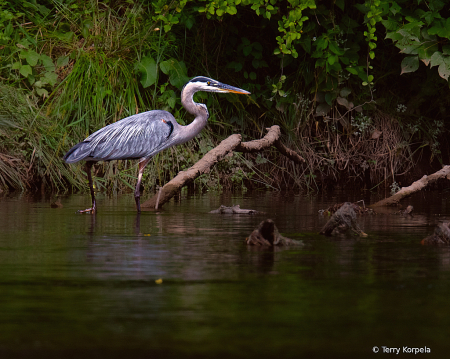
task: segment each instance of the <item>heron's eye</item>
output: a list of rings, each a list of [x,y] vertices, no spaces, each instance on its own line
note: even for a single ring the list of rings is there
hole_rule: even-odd
[[[212,83],[209,81],[208,80],[207,85],[210,85]]]

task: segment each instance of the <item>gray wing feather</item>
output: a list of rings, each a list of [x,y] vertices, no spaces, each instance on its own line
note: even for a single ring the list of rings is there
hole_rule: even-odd
[[[152,156],[168,146],[165,146],[172,131],[175,120],[171,114],[165,111],[151,111],[129,117],[107,126],[90,135],[86,140],[74,147],[72,152],[65,158],[67,162],[74,162],[83,159],[97,161],[124,159],[134,159]]]

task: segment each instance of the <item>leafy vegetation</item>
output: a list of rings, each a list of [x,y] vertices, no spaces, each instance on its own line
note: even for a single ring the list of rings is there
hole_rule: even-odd
[[[419,154],[429,154],[429,160],[448,161],[448,149],[441,144],[448,130],[446,109],[450,101],[448,80],[450,73],[450,14],[443,0],[323,0],[178,0],[139,1],[47,0],[0,0],[0,186],[4,189],[31,189],[43,186],[57,190],[85,188],[86,181],[81,166],[68,166],[60,159],[68,148],[103,126],[133,114],[156,108],[170,110],[182,125],[190,121],[180,103],[180,88],[193,76],[206,75],[251,91],[252,97],[196,95],[197,101],[205,101],[210,111],[210,126],[193,143],[160,153],[145,172],[144,182],[162,184],[179,171],[191,165],[224,137],[234,132],[242,132],[245,139],[259,138],[270,124],[280,124],[286,143],[307,159],[307,165],[300,167],[274,153],[231,157],[222,163],[206,177],[199,178],[196,187],[212,189],[260,187],[277,189],[293,185],[314,188],[329,181],[335,183],[343,172],[374,186],[385,180],[385,187],[397,180],[398,174],[411,169]],[[128,160],[96,165],[96,189],[115,191],[133,187],[136,167]]]

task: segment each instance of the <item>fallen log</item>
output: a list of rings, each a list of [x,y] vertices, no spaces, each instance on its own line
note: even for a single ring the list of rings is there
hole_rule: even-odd
[[[419,180],[407,187],[404,187],[398,192],[392,196],[377,202],[369,207],[392,206],[398,205],[401,200],[408,197],[414,193],[423,189],[430,184],[433,183],[442,178],[450,179],[450,165],[446,165],[440,170],[429,176],[425,175]]]
[[[209,213],[216,214],[261,214],[265,212],[260,212],[255,210],[247,209],[242,209],[241,210],[240,205],[236,205],[229,207],[222,205],[218,208],[218,209],[210,211]]]
[[[281,133],[279,126],[275,125],[268,129],[268,133],[261,139],[247,142],[241,142],[242,138],[240,134],[235,134],[222,141],[219,145],[210,151],[201,159],[191,167],[185,171],[181,171],[174,178],[161,188],[159,192],[151,198],[141,204],[141,208],[150,210],[161,207],[171,199],[181,188],[190,183],[201,175],[209,172],[212,166],[233,152],[256,152],[274,146],[283,154],[292,160],[298,162],[304,162],[303,158],[295,152],[285,147],[279,140]]]

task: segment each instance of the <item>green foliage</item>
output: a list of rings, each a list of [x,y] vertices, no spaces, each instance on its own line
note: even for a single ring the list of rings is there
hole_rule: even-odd
[[[295,58],[297,58],[298,54],[294,46],[298,40],[300,40],[303,29],[303,25],[310,17],[305,16],[303,11],[306,9],[316,9],[316,5],[314,0],[288,0],[289,4],[287,8],[288,14],[282,16],[282,19],[278,21],[278,30],[283,34],[276,38],[278,45],[278,49],[274,50],[274,54],[282,53],[291,55]]]
[[[381,15],[383,12],[381,5],[382,2],[379,0],[368,0],[364,3],[368,10],[366,14],[366,19],[367,31],[364,32],[364,36],[365,36],[368,43],[369,51],[368,55],[372,61],[375,57],[375,53],[374,50],[376,46],[377,37],[375,35],[377,22],[380,22],[382,18]]]
[[[160,67],[163,73],[169,76],[169,80],[172,86],[181,89],[186,82],[189,81],[189,77],[187,75],[187,69],[185,63],[182,61],[178,61],[172,58],[165,61],[161,62]]]
[[[27,85],[39,96],[45,97],[48,96],[48,90],[54,87],[57,81],[56,67],[51,58],[44,53],[39,53],[37,46],[37,41],[28,33],[27,28],[21,25],[13,25],[18,19],[24,16],[24,13],[16,11],[10,2],[0,1],[0,60],[5,73],[14,81],[20,81],[25,80]]]
[[[179,23],[182,17],[182,12],[184,8],[189,0],[171,1],[163,0],[159,0],[151,3],[154,10],[154,14],[156,14],[152,16],[152,21],[156,24],[161,22],[165,32],[169,32],[173,26]]]
[[[448,81],[450,73],[450,18],[443,18],[445,2],[438,0],[433,0],[425,2],[418,0],[410,2],[400,1],[396,2],[392,1],[388,1],[389,5],[389,10],[382,23],[387,30],[386,38],[391,39],[394,43],[396,47],[400,49],[400,53],[407,55],[403,60],[401,64],[401,73],[408,73],[417,71],[419,67],[419,61],[421,61],[427,66],[433,67],[437,66],[439,76]]]
[[[324,150],[325,134],[338,134],[360,139],[376,128],[376,120],[370,121],[367,104],[385,106],[393,111],[399,103],[408,104],[408,111],[395,113],[405,118],[415,111],[408,102],[411,92],[417,89],[434,100],[427,104],[427,118],[443,114],[448,102],[439,102],[436,95],[450,75],[449,18],[444,1],[368,0],[361,1],[347,0],[177,0],[97,2],[93,0],[39,2],[35,0],[0,0],[0,74],[2,85],[19,91],[26,99],[21,105],[33,107],[30,122],[12,121],[31,130],[25,134],[8,126],[8,136],[16,139],[1,150],[10,151],[18,144],[23,147],[33,142],[33,149],[13,155],[25,166],[58,164],[58,172],[38,170],[47,179],[50,172],[57,176],[49,182],[61,185],[73,182],[62,174],[61,154],[68,148],[102,126],[138,112],[154,109],[168,109],[182,125],[189,121],[180,103],[180,90],[191,76],[205,75],[252,91],[251,97],[197,93],[196,100],[207,104],[210,114],[210,131],[192,148],[184,147],[160,155],[147,176],[160,178],[160,184],[199,158],[207,149],[232,132],[240,132],[248,138],[260,138],[264,128],[274,124],[280,124],[287,141],[299,149],[304,138],[314,138],[314,146],[305,150],[320,154],[325,160],[318,169],[335,166],[335,158]],[[240,187],[266,177],[255,168],[270,166],[265,157],[251,158],[237,158],[198,181],[209,188],[224,188],[226,182]],[[126,161],[98,166],[97,188],[126,188],[132,185],[134,176],[132,164]],[[429,145],[434,155],[439,155],[439,137],[445,134],[444,127],[435,132],[432,121],[415,119],[404,122],[417,129],[413,137]],[[416,83],[397,81],[396,75],[415,72]],[[321,176],[308,170],[302,174],[312,183]],[[12,181],[17,188],[19,181],[12,175],[2,183]],[[54,151],[54,157],[39,154]],[[29,140],[19,140],[19,132]],[[37,155],[48,160],[36,161]],[[384,37],[393,41],[378,41]],[[399,99],[391,95],[400,92]],[[398,49],[403,56],[398,60]]]
[[[154,84],[157,80],[157,71],[158,73],[157,65],[154,59],[150,56],[144,56],[140,61],[135,63],[135,70],[139,73],[141,78],[140,81],[143,87],[146,88]]]

